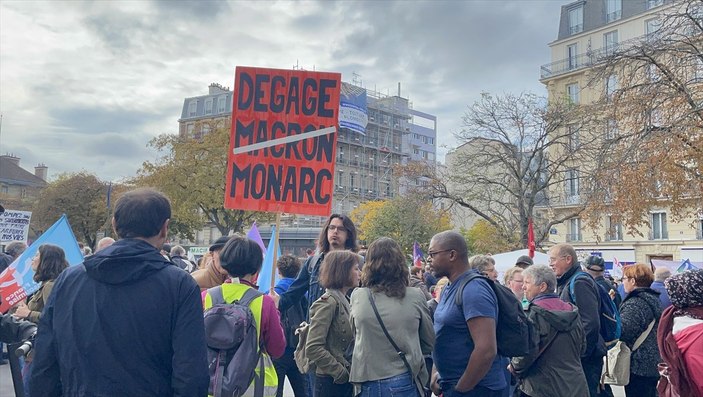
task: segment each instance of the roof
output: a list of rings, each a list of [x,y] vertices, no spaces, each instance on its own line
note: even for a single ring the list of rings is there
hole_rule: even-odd
[[[22,168],[11,159],[4,156],[0,156],[0,182],[12,185],[24,185],[38,187],[42,187],[47,185],[47,182],[38,177],[32,173]]]

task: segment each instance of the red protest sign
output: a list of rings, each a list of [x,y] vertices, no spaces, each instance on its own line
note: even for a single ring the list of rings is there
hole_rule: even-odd
[[[242,67],[236,67],[232,122],[225,195],[225,208],[328,216],[331,211],[341,77],[340,73],[334,73]]]

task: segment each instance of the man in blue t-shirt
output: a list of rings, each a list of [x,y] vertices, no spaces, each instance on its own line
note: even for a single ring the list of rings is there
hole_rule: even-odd
[[[468,248],[463,236],[453,231],[445,231],[434,236],[430,243],[428,257],[438,278],[446,276],[451,281],[443,290],[440,301],[435,312],[434,325],[436,336],[435,348],[433,354],[434,365],[431,385],[434,393],[438,395],[442,392],[444,397],[465,397],[472,396],[493,397],[503,396],[508,386],[505,378],[500,356],[497,355],[496,322],[498,311],[496,296],[488,282],[483,279],[474,279],[461,291],[457,290],[461,280],[474,270],[469,270],[468,255]],[[455,303],[455,294],[462,294],[463,305],[461,307]]]

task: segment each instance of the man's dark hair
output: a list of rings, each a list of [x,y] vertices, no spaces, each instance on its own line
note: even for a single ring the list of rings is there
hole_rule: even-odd
[[[347,239],[345,242],[345,249],[356,253],[358,251],[357,238],[357,232],[354,224],[350,218],[345,215],[335,214],[331,214],[322,230],[318,239],[321,253],[326,253],[330,251],[330,245],[327,236],[328,231],[331,221],[336,218],[341,219],[344,227],[347,231]]]
[[[285,255],[278,258],[277,262],[277,266],[282,276],[286,278],[295,278],[299,272],[301,266],[301,262],[295,256],[289,255]]]
[[[231,277],[240,277],[257,273],[261,270],[263,261],[263,253],[258,243],[244,236],[234,235],[227,242],[219,253],[220,264],[227,272]]]
[[[351,282],[351,270],[355,267],[360,266],[361,258],[358,254],[345,250],[331,251],[326,255],[321,266],[319,278],[320,285],[328,289],[341,289],[350,286]]]
[[[166,221],[171,218],[171,207],[168,198],[160,192],[150,188],[141,188],[126,193],[118,199],[115,207],[114,220],[115,231],[120,238],[149,238],[157,235]]]
[[[40,257],[40,261],[36,271],[33,277],[34,281],[41,282],[56,279],[62,271],[66,269],[69,265],[65,258],[64,250],[59,246],[51,244],[42,244],[38,250]]]

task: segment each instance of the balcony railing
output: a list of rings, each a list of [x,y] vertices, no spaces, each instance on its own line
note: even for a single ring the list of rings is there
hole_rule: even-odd
[[[609,56],[613,55],[617,50],[627,48],[644,41],[651,41],[653,37],[651,33],[649,36],[645,35],[617,43],[581,54],[574,57],[570,57],[541,66],[540,73],[540,79],[545,79],[593,66],[601,62]]]

